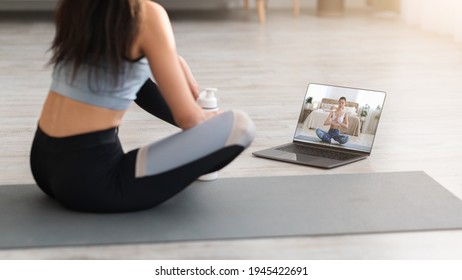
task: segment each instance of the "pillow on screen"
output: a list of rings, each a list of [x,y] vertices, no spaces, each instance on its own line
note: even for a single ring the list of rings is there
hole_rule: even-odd
[[[321,105],[321,109],[325,109],[330,110],[336,108],[332,106],[335,106],[335,104],[326,103],[322,103]]]
[[[354,107],[344,107],[345,112],[350,113],[348,114],[352,115],[356,114],[356,108]]]

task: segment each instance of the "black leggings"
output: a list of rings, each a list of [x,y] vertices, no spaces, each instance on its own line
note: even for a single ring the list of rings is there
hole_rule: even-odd
[[[117,128],[67,137],[49,137],[38,127],[32,146],[30,160],[32,173],[39,187],[48,195],[69,208],[89,212],[123,212],[147,209],[155,206],[167,200],[188,186],[200,176],[223,168],[239,155],[253,141],[254,131],[253,124],[244,113],[237,111],[227,111],[195,127],[180,132],[141,148],[124,153],[117,135]],[[154,82],[148,80],[138,93],[136,103],[151,114],[175,125],[171,112]]]

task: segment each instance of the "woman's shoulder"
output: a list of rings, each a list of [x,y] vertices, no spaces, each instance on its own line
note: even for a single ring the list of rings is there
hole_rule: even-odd
[[[147,19],[151,19],[154,17],[156,18],[165,16],[167,13],[164,7],[161,5],[155,2],[151,1],[145,1],[143,2],[142,15],[142,19],[147,20]]]
[[[154,32],[154,34],[164,31],[170,27],[170,21],[168,15],[164,7],[157,3],[150,1],[144,1],[141,10],[140,16],[139,27],[140,35],[145,36],[152,36]]]

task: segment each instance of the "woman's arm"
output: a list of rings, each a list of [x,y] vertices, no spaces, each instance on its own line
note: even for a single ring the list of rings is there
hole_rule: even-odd
[[[331,120],[333,112],[331,111],[326,119],[324,123],[324,125],[330,125],[332,124]]]
[[[139,29],[139,36],[138,40],[141,50],[148,60],[153,74],[163,96],[171,110],[174,118],[179,127],[186,129],[194,126],[207,119],[211,115],[206,115],[203,110],[199,107],[195,101],[195,97],[188,82],[187,72],[177,53],[174,36],[171,24],[165,9],[158,4],[150,1],[145,1]]]

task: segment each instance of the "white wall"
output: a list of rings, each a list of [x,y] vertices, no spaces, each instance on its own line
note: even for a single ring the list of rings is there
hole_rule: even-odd
[[[424,30],[452,36],[457,42],[462,42],[462,2],[458,0],[423,1],[419,0],[401,0],[401,14],[407,23],[420,27]]]

